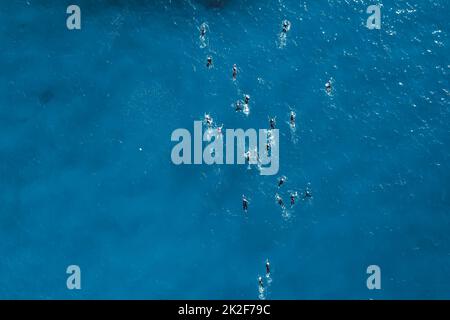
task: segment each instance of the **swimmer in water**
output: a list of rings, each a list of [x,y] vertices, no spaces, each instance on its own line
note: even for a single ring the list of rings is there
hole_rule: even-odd
[[[288,20],[284,20],[283,22],[282,31],[283,33],[287,33],[290,29],[290,22]]]
[[[234,64],[233,67],[233,72],[232,77],[233,75],[233,80],[236,80],[238,71],[236,64]]]
[[[270,276],[270,264],[268,258],[266,261],[266,275],[267,277]]]
[[[270,118],[269,121],[270,127],[271,129],[275,129],[276,123],[276,117],[274,118]]]
[[[259,288],[264,288],[263,280],[261,276],[259,276],[258,279]]]
[[[291,207],[295,205],[295,200],[297,199],[298,195],[299,194],[295,191],[296,192],[291,192],[290,195],[290,203]]]
[[[235,111],[238,112],[243,110],[241,103],[241,102],[242,101],[238,100],[235,105]]]
[[[285,208],[284,203],[281,197],[281,195],[280,197],[277,193],[275,196],[277,202],[281,207],[283,209]]]
[[[205,114],[204,119],[204,123],[209,127],[211,127],[213,123],[213,119],[212,118],[209,114]]]
[[[281,176],[278,180],[278,187],[281,187],[284,183],[286,181],[286,177],[285,176]]]
[[[206,66],[209,68],[211,68],[213,65],[212,57],[210,56],[207,57],[207,62]]]
[[[199,32],[200,48],[205,48],[208,44],[207,34],[208,30],[208,26],[206,22],[202,23],[198,29],[199,29]]]
[[[312,198],[312,193],[310,189],[308,188],[306,188],[304,195],[304,199],[308,199]]]
[[[249,103],[250,97],[248,94],[245,94],[244,97],[244,103],[247,104]]]
[[[252,152],[248,151],[246,153],[245,151],[245,155],[244,153],[246,163],[249,163],[251,158],[251,153]]]
[[[200,37],[205,37],[206,35],[207,30],[206,29],[206,25],[204,22],[200,27]]]
[[[248,209],[248,201],[246,197],[245,196],[244,194],[242,197],[242,203],[244,212],[247,213]]]
[[[296,115],[294,111],[291,111],[290,114],[290,123],[291,127],[295,127],[295,121]]]
[[[332,89],[331,80],[330,80],[326,82],[325,87],[326,91],[328,94],[331,93]]]

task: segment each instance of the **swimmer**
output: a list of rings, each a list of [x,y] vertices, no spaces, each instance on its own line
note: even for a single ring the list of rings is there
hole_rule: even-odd
[[[242,197],[242,203],[244,212],[247,213],[248,209],[248,201],[246,197],[245,196],[244,194]]]
[[[200,27],[200,37],[205,37],[206,35],[207,30],[206,27],[206,23],[203,23]]]
[[[238,100],[235,105],[235,111],[238,112],[243,110],[241,103],[241,102],[242,101]]]
[[[312,198],[312,193],[309,188],[306,188],[304,195],[304,199],[308,199]]]
[[[285,176],[281,176],[278,180],[278,187],[281,187],[284,183],[286,181],[286,177]]]
[[[270,276],[270,264],[268,258],[266,261],[266,275],[267,277]]]
[[[295,127],[295,123],[296,115],[294,111],[291,111],[290,114],[290,123],[291,127]]]
[[[274,118],[270,118],[269,121],[270,127],[271,129],[275,129],[276,123],[276,117]]]
[[[327,93],[331,93],[332,90],[331,79],[330,80],[326,82],[325,87]]]
[[[248,116],[250,113],[250,109],[248,104],[244,104],[243,109],[243,113]]]
[[[233,67],[233,80],[236,80],[238,71],[236,64],[234,64]]]
[[[284,203],[281,197],[277,194],[275,196],[277,202],[281,207],[282,208],[284,209],[285,208]]]
[[[287,33],[290,29],[291,24],[290,23],[288,20],[284,20],[283,22],[282,31],[283,33]]]
[[[249,163],[250,161],[251,153],[252,152],[248,151],[244,153],[246,163]]]
[[[295,191],[296,192],[291,192],[290,195],[290,203],[291,207],[295,205],[295,200],[297,199],[298,195],[299,194]]]
[[[266,145],[266,150],[267,152],[270,151],[271,147],[271,145],[272,144],[268,143]]]
[[[259,275],[258,280],[259,288],[264,288],[263,281],[262,277],[260,276]]]
[[[205,22],[203,23],[202,23],[198,29],[199,29],[199,36],[200,44],[200,48],[204,48],[208,46],[207,32],[209,31],[209,28],[207,23]]]
[[[248,94],[245,94],[244,97],[244,103],[247,104],[249,103],[250,97]]]
[[[206,66],[209,68],[211,68],[213,65],[212,57],[210,56],[207,57],[207,62]]]
[[[209,127],[211,127],[213,123],[213,119],[212,118],[209,114],[205,114],[204,119],[204,123]]]

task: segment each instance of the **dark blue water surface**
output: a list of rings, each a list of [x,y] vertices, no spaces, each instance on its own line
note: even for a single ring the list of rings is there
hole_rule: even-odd
[[[264,275],[266,258],[271,261],[273,281],[265,294],[268,299],[311,299],[450,298],[450,171],[449,0],[383,1],[381,30],[366,29],[367,7],[375,2],[363,0],[168,1],[77,0],[82,12],[82,30],[69,31],[66,27],[66,7],[74,1],[3,0],[0,7],[0,298],[215,298],[258,298],[257,275]],[[277,191],[277,176],[263,176],[246,166],[175,166],[171,161],[171,132],[178,127],[192,130],[194,120],[200,120],[207,111],[226,128],[267,128],[267,116],[276,116],[280,135],[280,173],[288,177],[286,185]],[[298,202],[285,219],[273,196],[278,191],[288,201],[287,190],[303,191],[309,185],[314,199]],[[366,267],[373,264],[381,267],[383,289],[371,291],[366,288]],[[66,268],[73,263],[82,269],[82,289],[70,291],[66,286]],[[245,93],[251,95],[251,114],[247,117],[234,111],[231,105]],[[292,22],[285,47],[279,48],[278,38],[284,18]],[[198,26],[209,23],[208,46],[201,48]],[[290,108],[297,112],[297,132],[292,134],[287,123]],[[242,213],[241,194],[250,197],[249,214]],[[323,84],[333,77],[333,95],[326,95]],[[235,63],[239,68],[238,80],[233,83],[230,70]],[[214,69],[205,68],[208,54],[214,58]]]

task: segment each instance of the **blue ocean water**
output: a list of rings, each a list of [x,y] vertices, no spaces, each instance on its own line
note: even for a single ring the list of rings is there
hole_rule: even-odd
[[[265,295],[269,299],[450,299],[450,169],[449,2],[445,0],[383,1],[381,30],[366,29],[367,7],[373,3],[366,0],[276,1],[236,0],[98,1],[76,0],[82,11],[82,30],[66,29],[66,8],[72,1],[2,1],[0,13],[0,288],[0,298],[71,299],[222,299],[258,299],[258,275],[264,275],[266,258],[270,260],[273,280]],[[288,176],[284,191],[276,189],[277,176],[262,176],[244,166],[175,166],[170,160],[172,130],[193,127],[193,121],[201,119],[206,111],[227,128],[267,128],[269,116],[276,116],[280,135],[280,174]],[[309,185],[314,199],[297,203],[287,220],[274,200],[275,192],[302,191]],[[381,267],[382,289],[369,291],[366,286],[366,267],[373,264]],[[82,269],[82,290],[68,290],[66,268],[74,263]],[[251,113],[248,118],[234,111],[231,105],[245,93],[251,94]],[[279,48],[278,38],[284,18],[292,22],[285,47]],[[197,28],[205,21],[208,25],[208,45],[202,49]],[[292,134],[287,123],[290,109],[297,113],[297,132]],[[242,213],[241,194],[251,198],[248,215]],[[324,83],[333,78],[333,95],[325,94]],[[235,63],[239,68],[238,80],[233,83],[230,70]],[[206,69],[206,56],[214,58],[214,68]]]

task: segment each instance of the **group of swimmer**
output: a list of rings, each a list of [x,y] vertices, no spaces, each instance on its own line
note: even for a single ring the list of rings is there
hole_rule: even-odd
[[[289,195],[290,203],[291,208],[295,205],[296,201],[299,197],[299,195],[297,191],[289,191]],[[242,207],[244,212],[247,213],[249,208],[249,202],[248,198],[244,195],[242,195]],[[277,193],[275,195],[275,199],[278,204],[282,209],[286,209],[283,198]],[[303,198],[301,199],[305,200],[312,199],[312,193],[309,187],[306,187],[306,188],[303,194]],[[286,176],[282,176],[278,178],[278,182],[277,184],[278,188],[282,188],[280,187],[287,181],[287,177]]]
[[[238,72],[237,64],[233,64],[232,71],[232,77],[233,81],[236,81]],[[330,78],[325,84],[325,89],[328,94],[331,94],[332,88],[332,81]],[[206,65],[207,68],[212,68],[213,66],[213,60],[211,56],[207,56],[207,60]],[[239,100],[236,104],[236,111],[241,111],[240,105],[240,101]],[[295,122],[295,112],[293,115],[291,111],[291,121]],[[249,101],[248,101],[250,97],[247,95],[245,95],[246,100],[245,102],[247,105]]]
[[[209,114],[205,113],[203,121],[204,125],[208,128],[208,133],[207,137],[208,140],[212,138],[211,137],[214,131],[212,130],[215,129],[218,136],[219,136],[223,133],[222,132],[223,125],[217,126],[214,125],[214,121],[212,117]]]
[[[245,115],[249,115],[249,111],[250,95],[244,94],[242,99],[237,100],[234,106],[235,112],[243,112]],[[280,48],[282,48],[286,45],[287,35],[291,28],[291,23],[287,20],[283,20],[281,28],[281,32],[279,36],[280,43]],[[200,46],[203,48],[208,45],[207,39],[208,25],[204,23],[199,27],[200,35]],[[297,191],[288,191],[291,209],[295,205],[300,196]],[[289,124],[293,132],[295,132],[296,126],[296,113],[292,109],[289,114]],[[242,208],[245,213],[247,213],[249,209],[249,199],[246,195],[242,195]],[[277,192],[275,196],[276,203],[281,207],[283,211],[286,209],[282,196]],[[209,129],[213,128],[213,119],[209,114],[205,114],[204,119],[205,124]],[[232,80],[236,81],[238,76],[239,70],[237,65],[234,63],[231,70]],[[268,133],[270,136],[271,130],[276,129],[276,117],[269,117],[269,128]],[[312,193],[308,186],[302,194],[302,200],[307,200],[312,198]],[[329,79],[325,84],[325,92],[330,96],[332,92],[332,79]],[[263,277],[259,276],[258,281],[260,296],[264,294],[264,284]],[[277,185],[279,190],[287,181],[287,176],[282,176],[278,178]],[[269,285],[271,281],[270,274],[270,265],[269,260],[266,260],[266,275]],[[214,67],[212,56],[208,55],[206,59],[206,67],[209,69]],[[251,155],[251,151],[246,151],[245,156],[246,162],[250,163]],[[269,141],[266,145],[266,151],[269,152],[272,144]],[[222,126],[221,127],[218,127],[217,130],[220,135]]]
[[[235,106],[235,111],[238,112],[242,112],[247,115],[249,114],[249,107],[250,97],[248,94],[244,94],[243,101],[240,100],[236,101]],[[233,70],[233,72],[233,77],[235,74]]]
[[[297,191],[289,191],[289,196],[291,209],[294,206],[299,196]],[[282,197],[277,193],[275,195],[275,199],[278,204],[283,210],[286,208]],[[304,192],[303,196],[303,200],[311,199],[312,198],[312,194],[309,188],[307,187]],[[286,176],[281,176],[278,180],[278,188],[279,188],[285,183],[287,179]]]
[[[287,20],[283,20],[282,25],[280,36],[280,47],[283,47],[285,44],[287,35],[291,28],[291,23]],[[207,47],[207,37],[208,25],[203,22],[199,29],[200,34],[199,36],[202,48]],[[232,68],[232,78],[234,81],[237,79],[238,69],[235,63]],[[332,88],[331,78],[325,84],[325,89],[328,94],[331,94]],[[213,68],[213,60],[211,56],[207,56],[207,60],[206,64],[207,68]],[[238,102],[236,105],[236,111],[241,111]],[[294,117],[295,119],[295,114]]]

